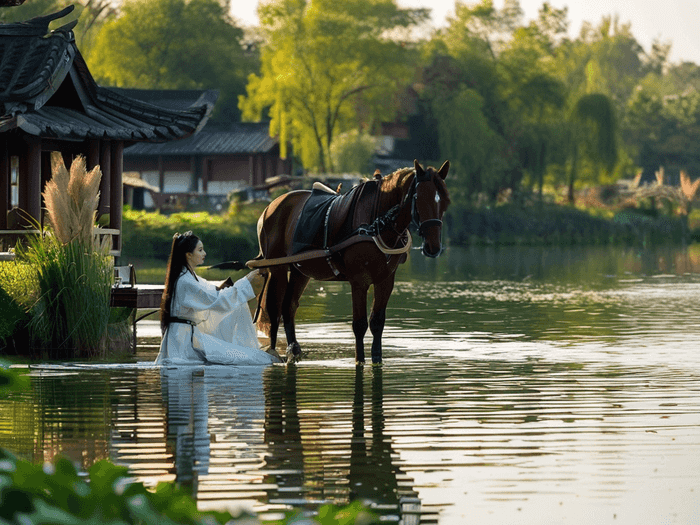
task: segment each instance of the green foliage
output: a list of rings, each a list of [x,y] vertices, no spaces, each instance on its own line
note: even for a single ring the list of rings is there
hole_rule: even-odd
[[[501,166],[492,164],[496,152],[502,148],[502,138],[491,128],[487,119],[483,113],[484,100],[475,90],[463,87],[450,98],[445,100],[436,99],[434,103],[434,113],[440,121],[439,132],[440,149],[443,156],[452,162],[454,177],[450,185],[450,190],[456,201],[467,205],[469,196],[481,191],[493,190],[495,176],[493,171]]]
[[[104,23],[114,17],[118,11],[110,0],[26,0],[22,5],[9,8],[0,9],[0,23],[20,22],[36,17],[52,14],[70,5],[75,5],[75,10],[63,18],[52,22],[48,28],[52,30],[78,18],[79,22],[74,31],[78,45],[84,55],[88,55],[93,38],[100,30]]]
[[[0,284],[0,311],[2,314],[0,317],[0,348],[6,347],[10,338],[11,338],[22,323],[26,322],[28,318],[24,308],[16,301],[12,297]]]
[[[246,216],[214,215],[205,212],[197,213],[179,213],[167,216],[156,212],[135,211],[125,207],[123,215],[123,246],[122,257],[125,261],[148,258],[167,261],[171,246],[173,234],[191,230],[204,241],[208,261],[217,262],[233,260],[246,260],[254,257],[258,253],[256,231],[257,215],[253,217]]]
[[[387,36],[393,31],[405,29],[426,18],[426,10],[399,9],[393,0],[351,0],[340,2],[329,0],[315,0],[312,4],[303,0],[276,0],[260,4],[259,11],[262,29],[266,34],[266,42],[261,52],[261,75],[250,75],[245,98],[241,97],[239,105],[246,120],[258,120],[265,116],[271,119],[270,134],[279,136],[284,149],[289,139],[306,168],[317,168],[323,172],[333,171],[330,148],[336,134],[358,127],[358,107],[365,113],[364,121],[370,124],[393,117],[395,110],[391,96],[405,86],[405,80],[412,77],[410,50],[399,42]]]
[[[339,135],[335,138],[331,147],[331,156],[333,165],[337,173],[355,173],[366,174],[372,172],[372,159],[378,145],[378,139],[366,133],[362,133],[357,130],[353,130]]]
[[[589,157],[600,162],[604,168],[611,172],[618,159],[616,137],[617,127],[614,109],[609,98],[603,94],[595,93],[581,97],[577,100],[574,113],[574,117],[579,123],[589,128],[583,132],[584,140],[590,145],[587,151]]]
[[[485,244],[555,245],[600,244],[619,244],[642,245],[649,243],[680,242],[683,237],[683,228],[680,220],[666,217],[650,217],[634,210],[619,212],[611,221],[572,207],[545,204],[535,207],[525,207],[514,204],[470,210],[462,209],[448,210],[448,223],[451,243],[456,245]]]
[[[226,523],[233,518],[228,512],[199,512],[194,501],[183,490],[172,485],[160,484],[154,493],[148,491],[142,483],[130,483],[127,478],[128,470],[104,460],[96,463],[89,468],[87,480],[80,476],[71,462],[60,456],[53,464],[35,465],[17,458],[8,451],[0,449],[0,517],[6,522],[34,524],[162,524],[199,524]]]
[[[221,94],[213,117],[225,120],[237,120],[241,117],[237,107],[237,96],[245,92],[246,76],[256,70],[256,62],[245,53],[241,43],[244,34],[233,22],[225,11],[222,3],[215,0],[134,0],[121,4],[121,15],[107,23],[97,36],[88,61],[91,71],[99,82],[113,86],[153,89],[219,89]]]

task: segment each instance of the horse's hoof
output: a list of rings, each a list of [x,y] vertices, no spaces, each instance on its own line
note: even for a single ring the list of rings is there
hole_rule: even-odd
[[[286,351],[287,364],[293,363],[300,362],[302,354],[300,345],[296,342],[295,342],[288,345]]]

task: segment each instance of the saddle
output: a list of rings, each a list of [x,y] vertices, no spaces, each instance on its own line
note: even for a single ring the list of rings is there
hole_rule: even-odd
[[[294,231],[292,246],[292,254],[296,254],[309,249],[325,249],[341,242],[352,235],[360,226],[367,225],[375,218],[379,194],[379,180],[371,180],[354,187],[345,194],[339,194],[317,186],[310,193],[304,205]]]

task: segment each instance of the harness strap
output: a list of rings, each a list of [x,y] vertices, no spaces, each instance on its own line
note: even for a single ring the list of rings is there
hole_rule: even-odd
[[[405,245],[401,248],[391,249],[377,236],[370,237],[365,235],[358,234],[350,237],[344,241],[325,250],[317,249],[303,252],[290,256],[268,259],[254,259],[246,262],[246,266],[252,269],[257,268],[265,268],[301,262],[319,258],[325,258],[354,244],[360,242],[374,242],[377,247],[384,253],[388,255],[395,255],[405,253],[409,251],[412,245],[412,239],[407,230],[404,234],[407,238]]]

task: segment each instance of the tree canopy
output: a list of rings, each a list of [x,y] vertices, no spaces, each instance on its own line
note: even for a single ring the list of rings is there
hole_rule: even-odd
[[[265,117],[271,120],[270,134],[278,134],[283,144],[290,139],[305,166],[327,171],[333,169],[331,146],[336,135],[352,128],[370,128],[383,119],[393,117],[394,98],[413,76],[411,50],[400,38],[400,32],[425,19],[427,15],[426,10],[399,9],[394,0],[349,0],[341,2],[330,0],[274,0],[260,5],[258,10],[266,41],[261,53],[261,74],[249,76],[246,96],[240,97],[240,105],[245,119],[256,120]]]
[[[120,16],[106,23],[96,38],[89,57],[89,67],[98,81],[113,86],[152,89],[219,89],[222,94],[216,107],[214,118],[236,120],[240,118],[236,99],[238,94],[244,92],[247,74],[255,70],[254,57],[247,56],[242,44],[243,29],[236,27],[218,0],[129,0],[122,5]]]

